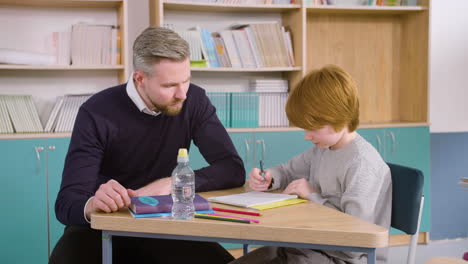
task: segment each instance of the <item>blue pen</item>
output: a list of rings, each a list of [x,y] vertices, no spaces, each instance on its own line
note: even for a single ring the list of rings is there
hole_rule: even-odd
[[[259,161],[260,165],[260,171],[261,175],[263,178],[263,182],[264,182],[266,181],[265,176],[265,174],[263,166],[263,160],[261,160]]]

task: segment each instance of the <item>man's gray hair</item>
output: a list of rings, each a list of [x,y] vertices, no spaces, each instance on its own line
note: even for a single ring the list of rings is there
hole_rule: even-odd
[[[190,51],[189,44],[175,32],[167,28],[152,26],[145,29],[136,39],[133,46],[133,63],[135,71],[141,71],[148,75],[152,76],[152,66],[162,59],[168,59],[176,61],[182,61],[190,57]]]

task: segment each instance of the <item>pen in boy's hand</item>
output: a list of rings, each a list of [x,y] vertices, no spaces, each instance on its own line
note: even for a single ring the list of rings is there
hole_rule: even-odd
[[[263,166],[263,160],[261,160],[259,161],[260,165],[260,173],[263,178],[263,182],[264,182],[266,181],[265,176],[265,174]]]

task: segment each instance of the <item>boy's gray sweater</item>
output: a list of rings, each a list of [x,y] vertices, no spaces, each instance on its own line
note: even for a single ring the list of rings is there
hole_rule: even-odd
[[[314,145],[307,151],[294,157],[286,163],[277,166],[271,169],[274,182],[272,189],[285,188],[291,181],[302,178],[306,178],[316,191],[307,198],[312,201],[338,210],[386,228],[390,228],[391,216],[392,186],[390,170],[375,148],[359,135],[351,142],[342,148],[335,150],[318,148]],[[325,251],[329,255],[349,263],[366,263],[366,257],[365,253],[349,252]],[[387,249],[378,249],[377,254],[378,263],[386,263]],[[308,254],[306,249],[303,254]]]

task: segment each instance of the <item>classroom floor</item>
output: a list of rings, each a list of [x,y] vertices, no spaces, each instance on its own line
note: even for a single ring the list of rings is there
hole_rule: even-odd
[[[432,241],[426,245],[418,245],[416,252],[416,264],[423,264],[431,258],[436,257],[445,257],[462,258],[464,253],[464,252],[468,252],[468,238],[463,239],[445,240],[436,241]],[[396,247],[391,247],[389,250],[389,258],[387,264],[401,264],[405,263],[407,256],[408,250],[408,246],[400,246]]]
[[[463,239],[448,240],[432,241],[426,245],[418,245],[416,252],[416,259],[415,264],[423,264],[430,259],[434,257],[445,257],[462,258],[464,252],[468,252],[468,237]],[[389,256],[387,264],[405,264],[408,252],[408,246],[396,246],[389,249]],[[242,255],[242,249],[229,250],[236,258]]]

